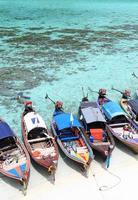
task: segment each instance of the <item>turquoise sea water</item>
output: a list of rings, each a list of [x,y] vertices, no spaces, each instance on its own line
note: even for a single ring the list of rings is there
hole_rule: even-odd
[[[10,99],[21,91],[30,96],[36,108],[48,123],[50,122],[54,108],[50,101],[44,99],[46,92],[55,100],[63,100],[65,110],[77,113],[79,102],[82,97],[81,87],[83,86],[87,92],[88,86],[97,91],[100,88],[106,88],[108,91],[108,96],[116,101],[120,98],[120,94],[111,90],[112,85],[121,90],[129,88],[133,95],[138,85],[138,81],[134,79],[131,75],[133,71],[138,74],[138,1],[123,1],[91,0],[79,0],[75,1],[71,0],[28,0],[27,2],[22,0],[0,0],[0,94],[0,116],[6,120],[20,136],[20,119],[23,106]],[[90,99],[96,99],[96,94],[89,93]]]

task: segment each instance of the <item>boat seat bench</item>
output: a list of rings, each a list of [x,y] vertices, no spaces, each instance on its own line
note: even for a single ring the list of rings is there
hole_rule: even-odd
[[[103,145],[108,145],[106,146],[110,145],[110,142],[95,142],[92,144],[96,146]]]
[[[119,123],[115,124],[109,124],[110,127],[123,126],[128,125],[128,123]]]
[[[58,138],[63,142],[70,141],[79,139],[79,136],[73,136],[72,137],[68,137]]]
[[[45,137],[41,137],[43,138],[37,138],[29,140],[27,141],[30,143],[35,142],[39,142],[44,141],[48,138]]]
[[[18,146],[15,144],[13,145],[11,145],[1,148],[0,151],[6,151],[16,148]]]

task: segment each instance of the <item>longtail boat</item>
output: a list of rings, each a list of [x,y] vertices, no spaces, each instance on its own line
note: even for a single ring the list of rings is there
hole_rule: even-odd
[[[137,125],[138,127],[138,99],[132,99],[130,93],[130,91],[128,90],[124,90],[123,92],[119,90],[112,87],[112,91],[113,90],[117,91],[122,94],[121,98],[119,102],[124,111],[126,112],[130,119],[131,118]]]
[[[101,153],[101,154],[105,159],[107,168],[109,167],[109,163],[112,152],[115,146],[115,144],[110,127],[107,124],[105,119],[101,111],[97,102],[93,102],[89,101],[87,97],[84,97],[80,103],[79,110],[78,115],[79,113],[79,118],[84,127],[85,130],[84,135],[91,148]]]
[[[22,134],[24,142],[25,145],[32,159],[38,164],[47,169],[49,173],[53,176],[53,180],[55,180],[55,172],[57,167],[58,161],[58,148],[56,144],[55,140],[52,136],[51,132],[48,129],[44,121],[40,115],[34,110],[32,106],[32,101],[31,103],[30,101],[25,103],[25,107],[24,111],[22,115]]]
[[[6,122],[1,119],[0,120],[0,173],[1,173],[6,176],[16,180],[20,182],[23,186],[23,191],[25,195],[28,183],[30,171],[30,158],[28,153],[24,146],[20,141]]]
[[[131,119],[138,125],[138,99],[126,100],[128,99],[121,98],[120,100],[120,104],[121,106]]]
[[[124,94],[128,91],[126,89],[122,96],[120,100],[120,104],[123,109],[128,115],[137,125],[138,127],[138,99],[129,99],[126,93],[126,95]]]
[[[119,104],[116,103],[107,98],[106,97],[106,92],[104,92],[104,96],[102,93],[101,95],[102,90],[102,88],[99,92],[98,102],[101,107],[102,111],[103,112],[110,127],[113,135],[115,137],[120,141],[131,149],[136,153],[138,153],[138,127],[134,121],[125,113],[119,105]],[[103,95],[103,100],[102,98]]]
[[[66,156],[67,157],[75,162],[85,171],[87,171],[88,167],[89,167],[91,162],[94,158],[93,152],[89,145],[88,144],[83,134],[84,131],[83,130],[82,126],[79,122],[77,118],[73,115],[69,113],[65,113],[62,109],[62,103],[58,101],[55,104],[55,110],[53,115],[53,119],[51,125],[52,130],[53,134],[54,135],[59,146],[63,152]]]

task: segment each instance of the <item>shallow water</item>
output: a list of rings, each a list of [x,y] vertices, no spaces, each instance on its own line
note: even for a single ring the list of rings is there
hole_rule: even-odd
[[[132,72],[138,73],[138,1],[132,1],[100,1],[84,0],[74,1],[60,1],[55,0],[45,1],[28,0],[27,2],[20,0],[16,1],[6,0],[0,0],[0,87],[1,95],[0,99],[1,117],[8,121],[20,137],[20,116],[23,109],[23,106],[10,99],[21,91],[30,96],[36,108],[42,115],[49,125],[53,110],[53,106],[50,101],[44,99],[46,91],[54,100],[63,100],[65,110],[77,113],[78,106],[82,96],[81,86],[88,92],[88,86],[97,91],[101,87],[108,89],[108,96],[116,101],[120,98],[120,94],[111,90],[112,86],[123,90],[129,87],[134,95],[138,82],[131,76]],[[90,99],[96,99],[97,94],[89,92]]]
[[[121,90],[130,89],[133,96],[138,85],[138,81],[131,76],[132,72],[138,73],[138,1],[134,0],[80,0],[75,1],[71,0],[30,0],[26,1],[20,0],[0,0],[0,103],[0,116],[7,121],[18,135],[21,139],[21,112],[24,110],[22,105],[11,99],[19,92],[23,91],[25,95],[30,96],[36,109],[44,118],[48,125],[50,123],[54,107],[50,101],[45,99],[46,92],[54,100],[60,100],[64,102],[64,110],[77,113],[79,103],[82,97],[82,85],[85,89],[85,93],[89,93],[89,98],[93,100],[97,99],[97,94],[88,91],[88,86],[97,91],[101,88],[106,88],[108,92],[108,97],[116,101],[120,98],[120,94],[110,89],[113,86]],[[137,178],[137,156],[121,145],[117,144],[112,157],[110,170],[119,176],[122,184],[118,185],[113,189],[104,193],[99,193],[99,186],[109,182],[110,186],[117,182],[117,178],[104,170],[101,158],[93,162],[91,166],[88,178],[83,177],[75,164],[67,164],[64,157],[60,156],[58,167],[56,174],[56,184],[52,185],[45,171],[37,166],[31,165],[31,174],[28,189],[27,197],[25,197],[18,191],[19,186],[11,180],[0,175],[0,195],[5,197],[6,200],[23,199],[53,199],[64,198],[71,199],[73,194],[75,199],[85,199],[89,195],[92,187],[92,195],[97,199],[117,199],[125,195],[125,199],[130,199],[137,194],[137,187],[133,180]],[[80,189],[79,194],[76,188]],[[96,174],[95,179],[93,174]]]

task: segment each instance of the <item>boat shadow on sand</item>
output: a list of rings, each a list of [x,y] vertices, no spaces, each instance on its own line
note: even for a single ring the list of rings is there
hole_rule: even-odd
[[[115,144],[116,148],[120,150],[124,153],[135,158],[137,161],[138,159],[138,154],[133,151],[128,147],[124,144],[115,138]]]
[[[33,168],[40,174],[45,178],[46,178],[46,180],[50,182],[52,184],[54,184],[55,183],[55,179],[54,178],[56,177],[52,177],[54,176],[50,174],[44,167],[40,166],[34,161],[31,159],[31,163]],[[56,172],[55,170],[55,174],[56,176]]]
[[[5,182],[6,185],[9,185],[17,190],[22,191],[23,191],[23,187],[22,184],[18,183],[20,182],[16,180],[14,180],[1,174],[0,175],[0,183],[4,182],[3,183]]]
[[[120,151],[123,153],[121,154],[126,154],[126,156],[129,155],[127,156],[132,157],[136,159],[137,161],[138,159],[138,154],[137,154],[130,149],[124,144],[120,142],[120,141],[115,138],[115,150],[112,152],[110,164],[111,166],[112,164],[112,156],[114,160],[115,158],[116,160],[116,152],[113,152],[116,151]],[[103,156],[102,157],[100,153],[94,150],[93,151],[95,156],[94,159],[95,160],[97,164],[101,165],[102,168],[107,169],[109,168],[107,168],[106,167],[106,160]],[[110,165],[109,167],[110,170]]]
[[[95,150],[93,150],[94,156],[95,156],[94,159],[96,162],[97,163],[100,165],[102,165],[100,166],[105,168],[107,166],[105,165],[106,163],[105,164],[106,158],[105,157],[101,155],[101,153]]]

